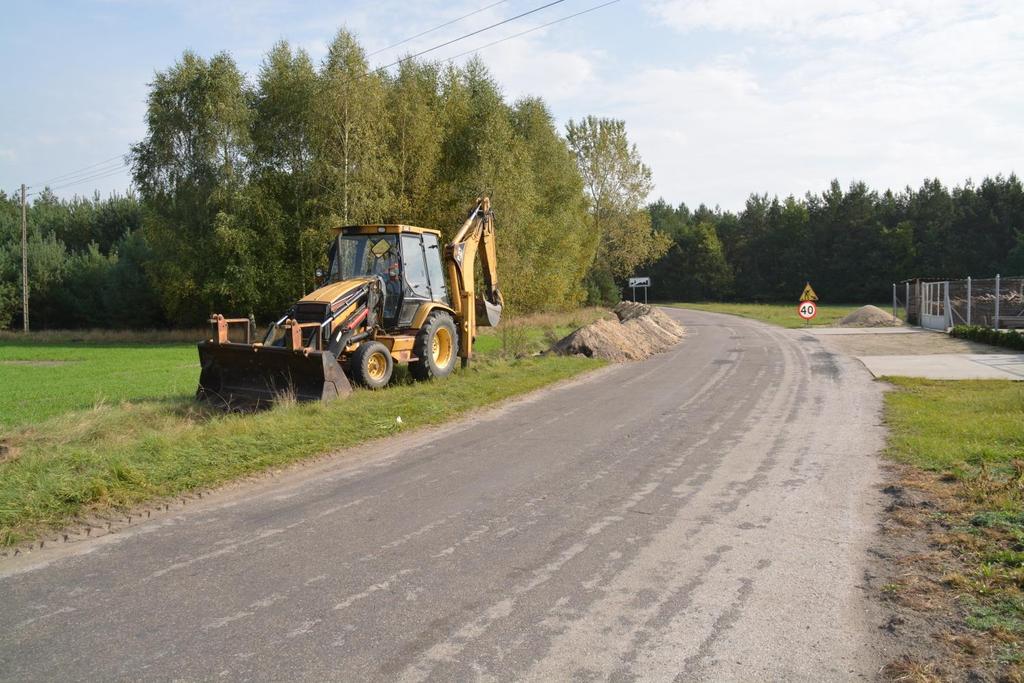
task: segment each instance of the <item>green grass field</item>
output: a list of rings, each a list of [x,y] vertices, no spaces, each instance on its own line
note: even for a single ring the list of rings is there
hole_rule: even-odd
[[[44,530],[64,526],[80,515],[130,507],[149,499],[221,484],[231,479],[423,425],[439,424],[462,414],[601,366],[598,360],[531,355],[574,328],[606,313],[595,308],[570,314],[535,316],[511,321],[496,330],[481,330],[475,363],[442,382],[413,383],[406,372],[399,372],[392,387],[378,392],[358,390],[349,398],[328,404],[283,405],[255,414],[225,414],[192,401],[199,374],[195,346],[178,344],[130,345],[54,342],[0,343],[0,382],[5,388],[0,402],[0,547],[35,537]]]
[[[1014,460],[1024,460],[1024,383],[1004,380],[944,381],[896,377],[886,379],[900,389],[886,395],[886,419],[891,431],[889,454],[896,459],[926,470],[939,471],[949,470],[961,474],[973,472],[982,465],[997,468],[1007,468]]]
[[[766,304],[720,303],[712,303],[672,303],[667,305],[684,308],[736,315],[755,319],[783,327],[794,329],[808,325],[797,314],[798,302],[790,304]],[[818,312],[815,318],[809,323],[813,326],[829,326],[833,325],[850,313],[862,306],[858,304],[824,304],[818,306]],[[875,304],[884,310],[891,310],[891,304],[888,308],[883,304]]]
[[[27,344],[15,333],[0,335],[0,383],[5,389],[0,395],[0,439],[9,429],[39,423],[47,418],[100,405],[147,400],[187,400],[196,390],[199,367],[195,343],[165,343],[163,339],[180,339],[181,333],[150,334],[129,332],[121,335],[131,340],[131,344],[119,344],[117,332],[64,332],[34,333]],[[474,351],[482,357],[523,356],[546,348],[555,340],[606,313],[601,309],[584,309],[567,314],[541,314],[509,320],[497,329],[481,328]],[[202,331],[191,332],[198,341]],[[152,343],[140,343],[147,337]]]
[[[903,378],[887,378],[896,388],[885,396],[885,420],[890,429],[889,456],[913,467],[910,485],[927,490],[932,507],[922,511],[916,524],[930,524],[929,551],[926,556],[904,558],[903,576],[913,576],[916,561],[932,580],[893,584],[894,591],[925,591],[925,603],[935,599],[957,605],[950,617],[958,627],[967,626],[984,645],[966,662],[973,667],[979,660],[984,667],[1000,672],[999,681],[1024,679],[1024,525],[1024,383],[998,380],[974,381],[944,381]]]
[[[195,389],[199,366],[195,344],[118,346],[114,345],[22,344],[0,341],[0,384],[5,388],[0,394],[0,435],[13,427],[37,423],[54,416],[107,403],[188,397]]]

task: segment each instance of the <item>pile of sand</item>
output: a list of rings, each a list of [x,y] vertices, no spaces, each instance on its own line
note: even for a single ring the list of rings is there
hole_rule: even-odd
[[[900,325],[902,322],[892,314],[872,305],[866,305],[854,311],[839,321],[838,326],[843,327],[874,327]]]
[[[582,355],[601,358],[614,362],[643,359],[665,350],[679,342],[685,333],[683,327],[664,314],[646,305],[623,301],[614,310],[618,320],[602,319],[577,330],[553,345],[552,351],[562,355]]]

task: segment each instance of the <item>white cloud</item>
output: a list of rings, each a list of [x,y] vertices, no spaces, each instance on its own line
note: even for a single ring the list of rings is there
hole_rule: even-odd
[[[554,47],[541,36],[530,36],[503,43],[480,53],[496,79],[511,100],[527,95],[542,94],[549,103],[555,105],[583,96],[588,89],[594,86],[597,76],[598,63],[601,58],[599,53],[567,50]]]
[[[713,30],[741,33],[769,34],[783,40],[827,39],[834,40],[872,41],[938,26],[960,23],[978,16],[1003,16],[1010,22],[1013,13],[1020,11],[1020,3],[1015,0],[983,0],[975,2],[952,0],[765,0],[751,3],[745,0],[651,0],[647,9],[670,26],[680,31]]]
[[[615,76],[622,54],[552,40],[542,31],[484,50],[483,57],[510,99],[529,93],[543,96],[562,120],[591,113],[625,119],[631,136],[654,171],[656,191],[672,201],[705,202],[738,209],[751,191],[785,194],[822,190],[832,178],[864,180],[877,187],[902,187],[936,175],[951,183],[1012,169],[1024,155],[1024,95],[1014,86],[1024,74],[1019,26],[1024,25],[1024,3],[989,2],[971,5],[953,2],[845,0],[829,3],[789,0],[749,3],[739,0],[655,1],[645,5],[651,15],[681,34],[724,32],[723,49],[692,57],[680,48],[678,61],[654,65],[639,52],[640,68]]]
[[[1024,1],[982,0],[971,3],[945,0],[642,0],[626,3],[484,49],[480,53],[510,100],[528,94],[542,95],[561,122],[591,113],[625,119],[631,136],[654,171],[657,192],[671,201],[708,202],[738,209],[749,192],[794,193],[822,189],[831,178],[862,179],[878,187],[900,187],[934,174],[951,183],[998,172],[1024,171],[1024,90]],[[273,41],[284,37],[320,60],[339,26],[348,26],[370,53],[480,7],[479,0],[411,3],[387,0],[352,7],[316,4],[303,11],[270,0],[236,3],[225,0],[187,0],[181,5],[190,36],[211,25],[217,26],[216,46],[231,50],[252,77]],[[63,157],[48,164],[59,169],[104,158],[143,135],[145,86],[152,67],[140,64],[93,98],[80,96],[73,111],[39,135],[25,134],[37,151],[25,159],[39,159],[59,147]],[[517,13],[507,3],[373,56],[370,63],[378,66]],[[430,53],[427,59],[443,59],[560,16],[554,9]],[[0,150],[0,160],[11,166],[13,150]],[[109,111],[109,119],[89,114]]]
[[[626,82],[605,84],[606,112],[625,119],[644,156],[653,167],[658,192],[673,200],[704,201],[738,209],[748,192],[793,193],[822,189],[831,178],[862,179],[877,187],[900,187],[936,175],[951,184],[989,174],[1018,170],[1024,151],[1024,93],[1015,85],[1024,79],[1024,3],[952,3],[841,1],[826,4],[793,0],[771,0],[757,4],[728,0],[653,2],[649,11],[678,32],[717,30],[739,35],[747,47],[741,54],[712,54],[688,64],[646,68]]]

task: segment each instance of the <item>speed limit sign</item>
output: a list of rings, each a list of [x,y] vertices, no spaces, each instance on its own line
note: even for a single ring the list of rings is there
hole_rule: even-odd
[[[798,313],[801,318],[805,320],[812,320],[816,315],[817,311],[815,303],[811,301],[802,301],[798,307]]]

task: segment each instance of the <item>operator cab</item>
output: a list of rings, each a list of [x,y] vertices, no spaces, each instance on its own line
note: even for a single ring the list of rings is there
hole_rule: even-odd
[[[421,304],[432,301],[450,305],[448,290],[444,275],[439,231],[403,225],[373,225],[369,226],[348,226],[339,230],[330,251],[327,283],[369,276],[379,276],[384,284],[384,326],[390,330],[409,327]]]

